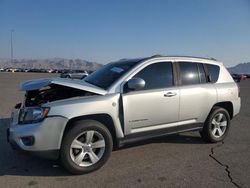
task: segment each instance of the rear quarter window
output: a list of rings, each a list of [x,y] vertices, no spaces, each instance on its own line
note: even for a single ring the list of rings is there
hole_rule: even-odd
[[[219,66],[210,64],[206,64],[208,71],[209,75],[210,73],[211,78],[211,82],[213,83],[217,82],[219,76],[220,68]]]

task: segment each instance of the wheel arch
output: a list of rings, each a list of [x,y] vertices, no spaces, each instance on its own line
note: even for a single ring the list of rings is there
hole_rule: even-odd
[[[230,116],[230,120],[231,119],[233,118],[233,114],[234,110],[233,112],[233,106],[232,102],[228,101],[222,101],[224,102],[219,102],[215,104],[214,105],[212,108],[212,109],[217,106],[218,107],[225,108],[223,109],[227,110]]]
[[[75,122],[81,121],[84,120],[94,120],[99,122],[103,124],[110,132],[111,133],[114,145],[115,146],[117,146],[117,138],[115,126],[114,122],[112,117],[108,114],[102,113],[104,114],[99,114],[85,115],[76,117],[69,119],[69,120],[66,125],[64,129],[63,134],[62,136],[60,146],[67,132],[74,127]]]

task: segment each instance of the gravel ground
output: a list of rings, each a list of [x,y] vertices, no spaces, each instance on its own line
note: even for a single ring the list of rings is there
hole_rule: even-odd
[[[5,129],[9,121],[10,111],[13,105],[22,100],[23,93],[17,90],[19,83],[25,80],[37,78],[56,76],[52,74],[27,73],[0,73],[0,161],[0,187],[8,188],[9,187],[114,187],[214,187],[250,187],[250,106],[250,79],[240,83],[241,90],[242,104],[241,112],[237,117],[233,119],[231,129],[227,138],[223,143],[213,144],[208,144],[202,141],[198,133],[194,132],[184,133],[150,140],[131,145],[113,152],[110,159],[104,167],[97,171],[86,175],[73,176],[69,174],[56,161],[50,161],[29,156],[14,152],[9,146],[6,141]]]

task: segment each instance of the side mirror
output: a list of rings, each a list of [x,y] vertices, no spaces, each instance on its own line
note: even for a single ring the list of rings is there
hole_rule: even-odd
[[[143,79],[139,78],[134,78],[130,79],[127,83],[127,86],[129,90],[140,90],[144,88],[145,86],[145,81]]]

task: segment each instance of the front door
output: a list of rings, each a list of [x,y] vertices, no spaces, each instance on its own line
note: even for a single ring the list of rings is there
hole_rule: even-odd
[[[145,88],[139,91],[130,91],[122,95],[124,111],[125,134],[135,133],[147,131],[169,127],[167,125],[178,121],[179,111],[179,89],[174,86],[173,71],[172,62],[156,62],[158,63],[153,63],[145,67],[132,77],[142,78],[146,82]]]

